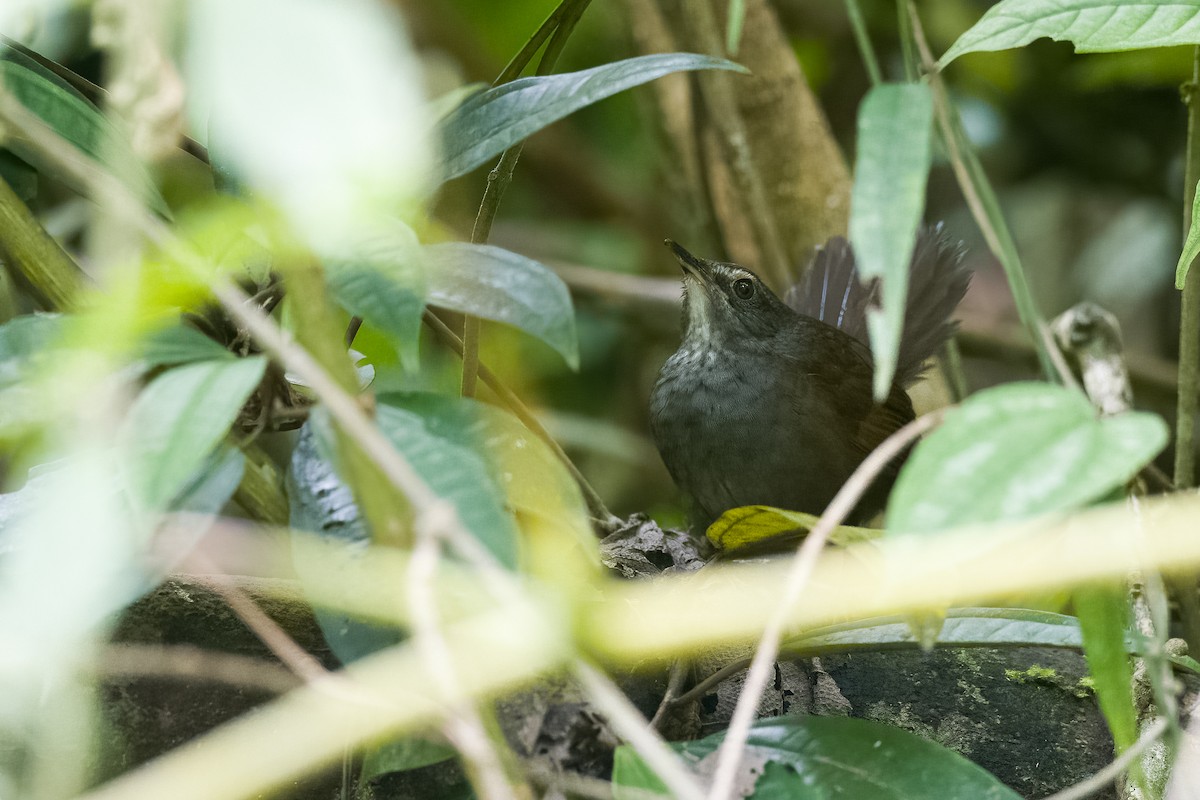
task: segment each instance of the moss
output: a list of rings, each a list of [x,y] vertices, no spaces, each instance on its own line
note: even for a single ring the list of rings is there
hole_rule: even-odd
[[[1093,696],[1095,691],[1094,680],[1089,676],[1082,677],[1077,681],[1072,681],[1061,675],[1054,669],[1037,665],[1033,665],[1024,670],[1006,669],[1004,673],[1006,679],[1012,682],[1024,685],[1032,684],[1049,686],[1061,689],[1078,698],[1083,699]]]

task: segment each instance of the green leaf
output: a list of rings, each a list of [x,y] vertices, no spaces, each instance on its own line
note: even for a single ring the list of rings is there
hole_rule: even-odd
[[[744,67],[723,59],[688,53],[665,53],[636,57],[577,72],[518,79],[473,96],[467,100],[443,121],[440,127],[443,145],[443,177],[447,180],[466,174],[544,127],[604,98],[672,73],[686,70],[719,69],[747,72]]]
[[[382,744],[367,751],[363,756],[359,780],[363,783],[380,776],[415,769],[450,760],[456,757],[457,751],[446,743],[424,738],[410,736]]]
[[[939,61],[939,67],[944,68],[956,58],[969,52],[1002,50],[1023,46],[1041,37],[1072,42],[1077,52],[1119,51],[1200,43],[1200,4],[1192,0],[1143,0],[1139,2],[1120,0],[1003,0],[991,7],[980,20],[959,38]]]
[[[327,266],[327,278],[336,300],[345,310],[386,332],[406,366],[415,368],[418,361],[418,342],[422,314],[425,306],[426,280],[421,263],[421,254],[415,234],[406,226],[398,222],[384,233],[357,245],[354,253],[331,261]]]
[[[715,547],[723,551],[734,553],[766,544],[777,545],[789,544],[793,549],[817,524],[820,517],[806,513],[760,505],[733,508],[726,511],[707,528],[706,535]],[[883,535],[883,530],[850,526],[838,526],[830,533],[829,542],[843,546],[876,539]]]
[[[0,82],[20,103],[88,157],[124,183],[155,211],[166,218],[171,217],[168,206],[125,138],[103,113],[53,73],[14,49],[0,46]],[[90,196],[89,188],[45,158],[37,147],[18,138],[10,137],[4,143],[15,155],[32,165],[40,172],[51,175],[85,196]]]
[[[13,386],[28,377],[37,361],[48,352],[62,333],[64,319],[61,315],[36,313],[17,317],[0,326],[0,387]]]
[[[246,459],[242,451],[231,445],[223,445],[215,450],[194,477],[175,498],[172,504],[172,510],[204,515],[216,515],[232,497],[243,477]]]
[[[572,302],[566,286],[556,274],[538,262],[494,246],[463,243],[446,243],[426,246],[422,249],[429,289],[429,304],[512,325],[544,341],[561,354],[573,370],[579,367],[578,344]]]
[[[1182,290],[1192,263],[1200,253],[1200,183],[1198,183],[1196,195],[1194,195],[1191,219],[1182,253],[1177,264],[1175,283],[1177,289]]]
[[[236,356],[214,340],[195,329],[182,324],[177,324],[155,331],[143,340],[139,349],[139,358],[149,368],[188,363],[198,361],[233,360]]]
[[[1073,594],[1074,606],[1082,629],[1084,650],[1090,672],[1094,681],[1098,701],[1119,752],[1123,751],[1137,740],[1136,714],[1132,689],[1132,677],[1127,646],[1128,600],[1124,589],[1117,585],[1093,585],[1079,588]]]
[[[763,719],[754,724],[744,753],[739,788],[754,798],[886,798],[890,800],[928,800],[932,798],[970,798],[974,800],[1017,800],[1018,795],[980,767],[943,746],[903,730],[876,722],[855,718],[806,716]],[[630,788],[664,792],[664,788],[631,748],[622,745],[616,752],[613,774],[614,798],[633,798]],[[724,739],[725,731],[701,740],[672,745],[692,762],[712,756]]]
[[[1015,383],[980,392],[949,412],[942,426],[919,444],[902,469],[890,499],[886,526],[890,532],[928,533],[953,526],[1015,519],[1076,508],[1097,500],[1129,480],[1167,444],[1168,432],[1160,417],[1136,411],[1100,419],[1088,401],[1078,392],[1042,383]]]
[[[478,450],[480,443],[466,440],[470,434],[455,432],[452,437],[446,436],[443,424],[435,417],[427,419],[422,412],[393,405],[381,397],[376,412],[376,421],[380,429],[435,493],[455,506],[461,522],[502,564],[511,567],[516,565],[516,533],[513,519],[504,510],[503,494],[498,487],[485,457]],[[358,511],[347,502],[342,504],[338,516],[338,527],[344,528],[349,537],[357,538],[366,532],[359,533],[361,522],[354,518]],[[316,412],[312,417],[319,426],[321,453],[330,453],[327,415]],[[317,532],[327,531],[330,523],[318,512],[315,526],[308,524],[301,526]],[[292,475],[298,475],[299,466],[311,469],[293,458]],[[465,405],[472,401],[444,397],[431,403],[462,401]],[[309,454],[306,461],[311,462],[315,455]]]
[[[199,362],[171,370],[154,379],[138,396],[125,422],[124,438],[131,471],[131,487],[139,501],[151,509],[164,509],[178,495],[212,451],[228,433],[244,403],[260,382],[267,363],[264,357],[251,357],[242,359]]]
[[[937,642],[944,646],[967,647],[1016,647],[1035,646],[1077,649],[1083,647],[1083,637],[1078,620],[1070,616],[1037,610],[1013,608],[955,608],[947,610]],[[869,650],[918,648],[921,644],[913,635],[908,617],[897,616],[863,620],[831,626],[807,633],[786,643],[785,648],[789,653],[811,655]],[[1132,652],[1132,641],[1122,644]]]
[[[858,122],[858,143],[849,227],[849,235],[862,281],[881,279],[881,308],[869,311],[868,326],[875,363],[874,394],[881,402],[889,393],[895,373],[907,298],[909,265],[925,203],[925,191],[930,166],[933,113],[932,94],[928,86],[921,84],[882,84],[871,89],[860,107]]]

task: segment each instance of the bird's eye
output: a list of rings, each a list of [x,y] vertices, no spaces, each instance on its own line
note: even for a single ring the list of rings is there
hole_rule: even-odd
[[[735,295],[739,298],[744,300],[752,297],[754,293],[754,287],[753,282],[749,279],[743,278],[735,281],[732,286]]]

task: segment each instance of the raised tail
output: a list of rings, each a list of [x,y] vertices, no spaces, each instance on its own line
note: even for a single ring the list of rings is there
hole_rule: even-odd
[[[958,325],[950,318],[967,290],[972,273],[963,265],[964,251],[960,243],[950,239],[939,222],[936,226],[923,226],[918,232],[911,262],[908,293],[895,382],[907,387],[920,376],[929,360],[954,333]],[[869,346],[867,310],[878,303],[878,282],[860,283],[851,246],[843,237],[834,237],[817,250],[807,271],[785,294],[784,300],[794,310],[838,328]]]

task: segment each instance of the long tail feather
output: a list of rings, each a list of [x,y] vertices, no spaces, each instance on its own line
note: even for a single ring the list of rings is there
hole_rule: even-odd
[[[918,379],[929,360],[955,332],[957,324],[950,318],[969,286],[971,273],[963,264],[963,246],[948,237],[940,224],[919,229],[910,266],[909,286],[896,377],[897,383],[906,386]],[[818,249],[808,270],[785,294],[785,302],[796,311],[838,328],[869,346],[867,311],[878,302],[878,282],[860,283],[852,248],[843,237],[834,237]]]

